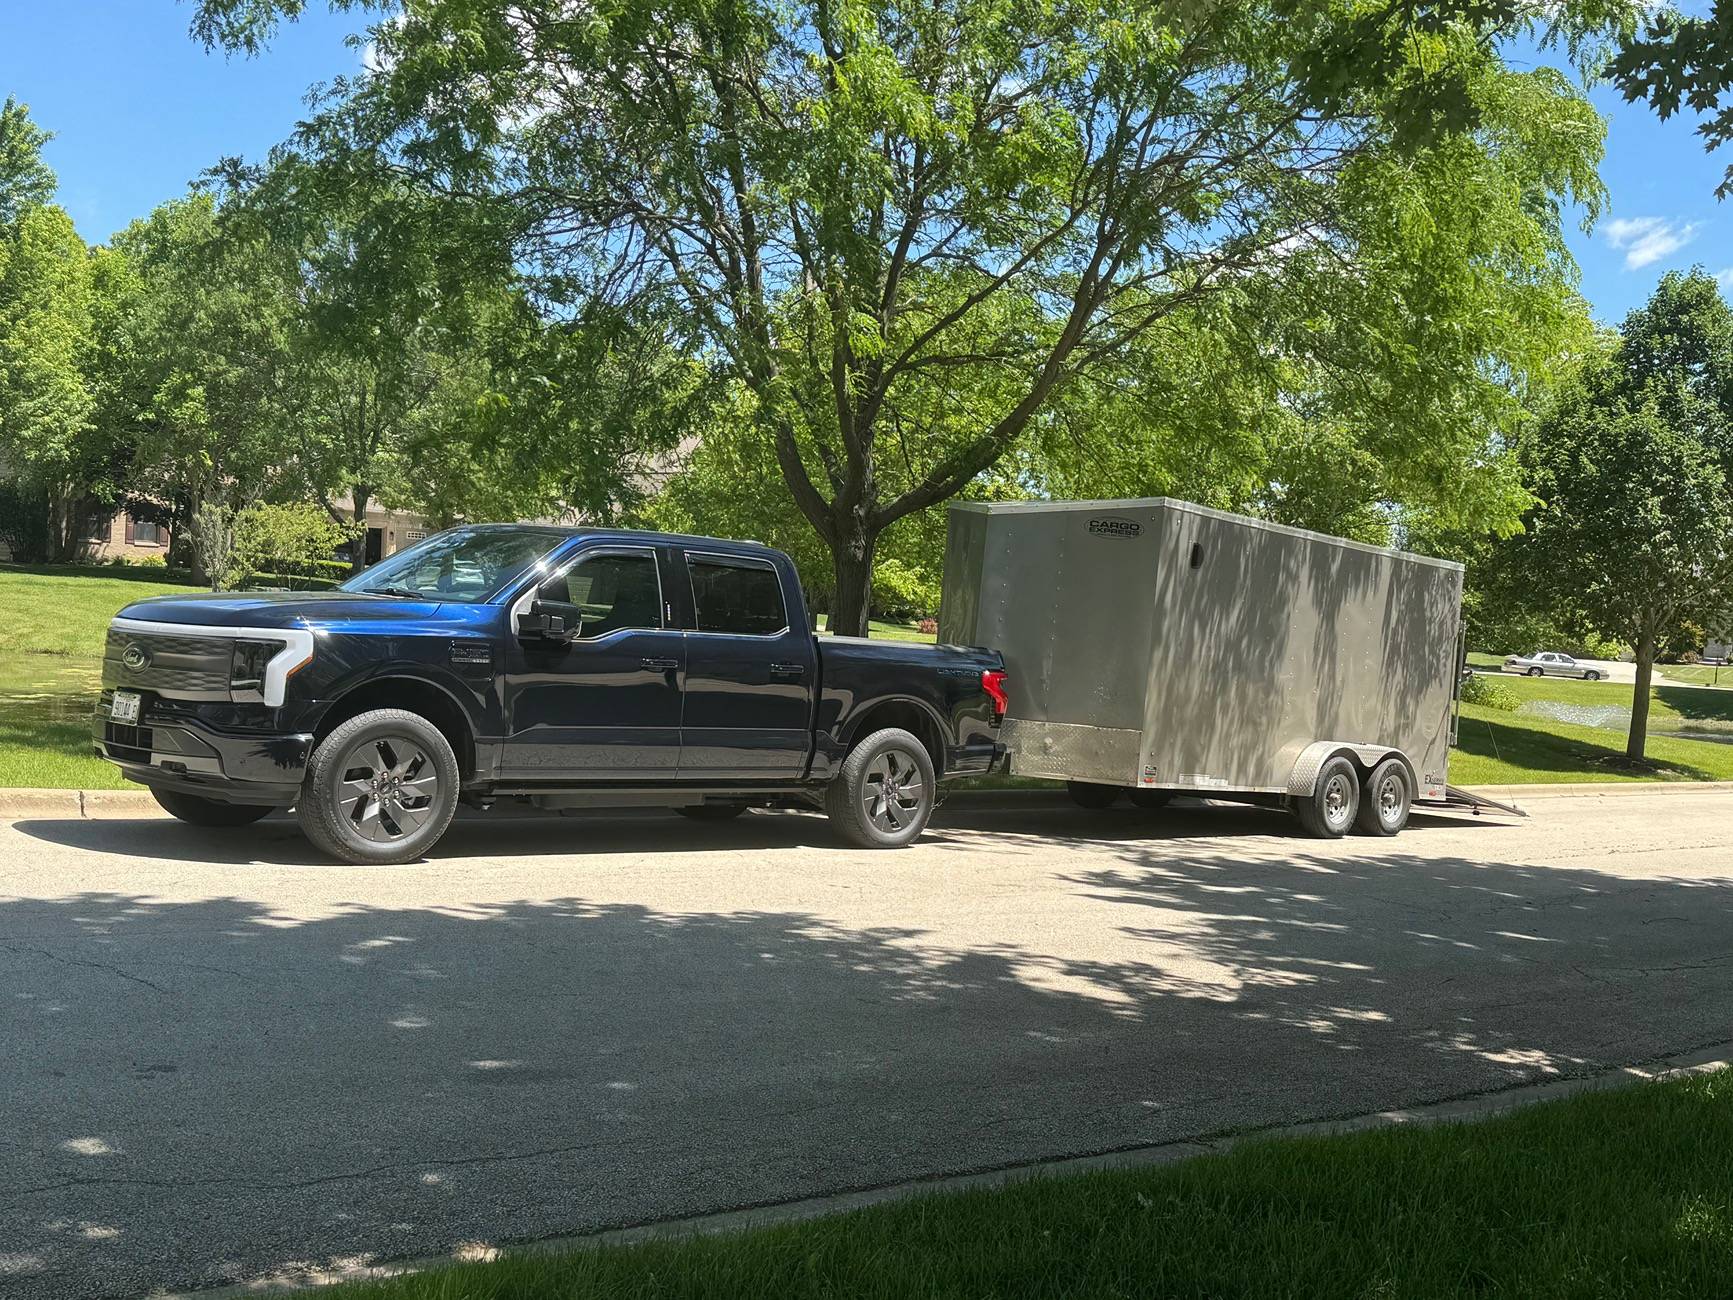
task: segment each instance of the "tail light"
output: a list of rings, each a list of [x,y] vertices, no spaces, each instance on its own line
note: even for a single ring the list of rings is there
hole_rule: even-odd
[[[1005,688],[1006,673],[1002,670],[984,670],[981,675],[981,687],[992,703],[995,722],[1004,716],[1008,706],[1008,698]]]

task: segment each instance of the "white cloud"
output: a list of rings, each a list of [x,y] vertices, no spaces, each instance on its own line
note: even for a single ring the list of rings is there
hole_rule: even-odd
[[[1699,223],[1679,223],[1660,217],[1617,218],[1608,222],[1605,231],[1608,242],[1614,249],[1625,252],[1625,266],[1628,271],[1640,269],[1671,255],[1691,242],[1699,228]]]
[[[1717,273],[1716,279],[1721,288],[1733,293],[1733,267],[1728,267]]]

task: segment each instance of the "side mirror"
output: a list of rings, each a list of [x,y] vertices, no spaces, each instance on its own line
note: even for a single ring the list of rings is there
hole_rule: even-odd
[[[582,629],[582,613],[578,606],[539,600],[532,603],[529,611],[519,615],[517,631],[520,639],[549,641],[561,644],[568,644],[580,636]]]

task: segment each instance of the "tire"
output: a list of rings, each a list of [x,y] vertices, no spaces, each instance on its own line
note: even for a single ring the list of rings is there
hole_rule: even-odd
[[[176,818],[191,825],[212,828],[233,828],[253,824],[275,810],[271,806],[230,803],[177,791],[153,787],[149,791],[162,808]]]
[[[1544,670],[1538,667],[1532,667],[1523,675],[1531,677],[1540,677],[1544,676]]]
[[[734,819],[746,812],[746,805],[741,803],[705,803],[694,805],[683,805],[675,809],[680,815],[696,821],[707,822],[720,822]]]
[[[1596,670],[1588,670],[1584,675],[1584,681],[1597,682],[1602,679],[1600,672]]]
[[[1129,798],[1133,806],[1141,810],[1154,811],[1166,807],[1173,797],[1173,792],[1167,790],[1138,787],[1129,789]]]
[[[1354,824],[1363,833],[1376,836],[1394,836],[1406,826],[1411,812],[1414,794],[1410,773],[1405,763],[1394,757],[1384,760],[1374,769],[1362,787],[1360,802]]]
[[[913,734],[898,728],[884,728],[869,735],[854,746],[826,791],[826,813],[844,839],[857,847],[883,849],[907,846],[924,831],[935,805],[936,784],[933,763],[924,745]]]
[[[339,725],[319,743],[308,766],[300,803],[300,821],[307,838],[324,853],[357,865],[393,865],[418,859],[442,837],[457,808],[460,778],[456,759],[444,735],[427,719],[402,709],[380,709],[361,714]]]
[[[1326,762],[1318,774],[1314,792],[1296,801],[1295,810],[1302,825],[1309,834],[1318,838],[1341,839],[1353,825],[1359,809],[1361,784],[1358,771],[1353,763],[1345,757],[1338,756]]]
[[[1117,801],[1123,792],[1121,787],[1096,783],[1076,781],[1066,781],[1067,792],[1073,803],[1085,809],[1098,810],[1109,808]]]

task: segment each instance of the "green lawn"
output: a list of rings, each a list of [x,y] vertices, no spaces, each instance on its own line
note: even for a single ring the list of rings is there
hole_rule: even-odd
[[[869,618],[869,636],[876,638],[916,642],[933,643],[937,639],[934,634],[921,632],[917,626],[910,624],[893,623]],[[817,622],[820,631],[827,631],[827,615],[819,615]]]
[[[1658,666],[1658,671],[1671,681],[1704,686],[1717,685],[1724,689],[1733,688],[1733,666],[1715,666],[1670,664]]]
[[[152,579],[145,570],[121,571],[112,576],[34,567],[0,566],[0,787],[119,788],[128,786],[114,767],[90,754],[90,719],[100,680],[100,659],[108,621],[126,604],[151,596],[195,589]]]
[[[804,1223],[673,1241],[516,1255],[329,1290],[330,1300],[675,1300],[973,1297],[1246,1297],[1557,1298],[1726,1296],[1733,1285],[1733,1075],[1722,1073],[1542,1103],[1491,1120],[1433,1127],[1395,1127],[1344,1136],[1251,1140],[1227,1152],[1160,1168],[1022,1181],[1001,1189],[933,1195]]]

